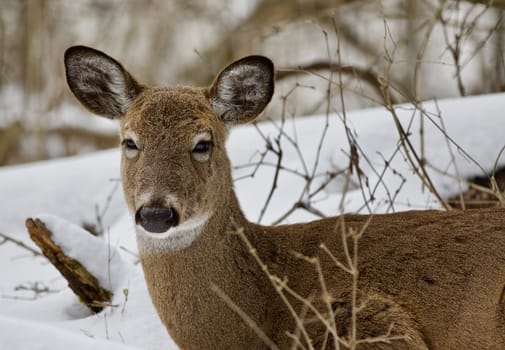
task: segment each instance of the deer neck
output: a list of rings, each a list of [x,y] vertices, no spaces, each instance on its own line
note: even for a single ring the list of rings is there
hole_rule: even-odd
[[[207,220],[201,229],[197,238],[187,248],[180,250],[171,250],[156,248],[156,239],[138,233],[137,237],[142,264],[151,297],[161,319],[176,342],[192,339],[197,344],[199,336],[208,343],[209,339],[228,339],[230,334],[216,335],[221,331],[226,332],[244,322],[224,302],[221,296],[217,295],[213,286],[217,287],[233,301],[252,300],[258,301],[254,308],[249,305],[238,305],[249,315],[260,323],[267,317],[262,313],[268,308],[258,307],[262,303],[266,304],[271,296],[265,294],[271,290],[265,284],[264,276],[245,248],[242,240],[236,233],[238,227],[247,232],[251,232],[253,225],[248,222],[240,209],[237,198],[231,189],[229,195]],[[257,336],[251,333],[250,327],[245,325],[241,339],[257,342]]]

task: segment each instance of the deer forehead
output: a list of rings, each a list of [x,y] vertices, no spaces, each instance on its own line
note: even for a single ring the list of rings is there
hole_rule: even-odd
[[[167,139],[167,135],[171,142],[178,139],[185,140],[191,140],[198,134],[207,134],[211,135],[225,129],[224,124],[213,109],[203,89],[184,87],[168,87],[164,88],[149,88],[136,98],[121,122],[121,137],[129,137],[133,134],[137,139]]]

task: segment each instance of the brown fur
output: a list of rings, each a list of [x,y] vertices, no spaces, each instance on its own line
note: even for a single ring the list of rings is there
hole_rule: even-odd
[[[340,224],[344,219],[346,229],[360,230],[371,217],[348,215],[301,224],[273,227],[256,225],[246,220],[235,197],[225,145],[227,130],[225,123],[240,123],[240,108],[248,120],[261,111],[271,97],[270,68],[265,58],[251,57],[240,62],[258,66],[264,80],[256,79],[258,94],[239,98],[241,75],[235,76],[233,83],[218,78],[210,88],[169,87],[154,88],[138,85],[128,73],[124,90],[136,93],[131,103],[124,106],[125,98],[107,103],[102,114],[110,116],[125,107],[128,111],[121,118],[121,137],[125,139],[132,130],[138,138],[140,151],[134,158],[122,158],[122,179],[127,203],[133,215],[146,192],[152,192],[149,201],[163,201],[167,194],[175,195],[180,203],[181,223],[204,213],[211,213],[200,235],[188,248],[168,251],[157,246],[158,241],[139,238],[141,260],[151,297],[161,319],[172,337],[182,349],[265,349],[265,345],[251,328],[213,291],[212,286],[217,286],[247,314],[280,349],[289,349],[293,343],[285,332],[296,332],[296,324],[283,302],[237,232],[241,229],[272,274],[285,279],[291,289],[313,302],[323,314],[327,311],[321,299],[322,289],[313,265],[295,256],[294,252],[319,258],[327,288],[331,295],[336,326],[341,338],[350,339],[352,276],[336,266],[319,246],[323,242],[341,262],[345,260]],[[497,208],[477,211],[419,211],[373,216],[359,244],[359,265],[358,304],[364,306],[357,314],[357,339],[380,337],[389,332],[389,336],[405,336],[401,339],[358,345],[356,349],[505,349],[504,310],[505,262],[505,211]],[[316,348],[330,348],[333,340],[325,336],[325,330],[309,310],[304,317],[305,326]],[[193,136],[203,130],[211,134],[213,144],[209,161],[197,161],[190,151]],[[67,77],[77,76],[80,55],[93,55],[93,50],[80,47],[68,51]],[[69,85],[83,104],[97,113],[100,108],[95,102],[89,107],[84,85],[90,82],[84,78]],[[227,95],[215,96],[219,84],[227,84],[234,93],[231,100],[226,100]],[[118,63],[100,52],[98,59],[112,60],[101,67],[115,66],[118,73],[124,69]],[[101,81],[101,99],[116,98]],[[303,304],[289,297],[297,312],[302,312]],[[244,69],[245,75],[256,77],[250,70]],[[230,113],[221,113],[224,108],[232,108]]]

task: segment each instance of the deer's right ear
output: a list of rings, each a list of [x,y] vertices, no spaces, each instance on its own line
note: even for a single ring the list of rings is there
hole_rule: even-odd
[[[78,100],[88,109],[94,113],[110,118],[119,118],[124,114],[135,98],[140,92],[142,88],[135,80],[122,66],[119,62],[100,51],[84,46],[73,46],[66,50],[64,57],[67,81],[71,90]]]

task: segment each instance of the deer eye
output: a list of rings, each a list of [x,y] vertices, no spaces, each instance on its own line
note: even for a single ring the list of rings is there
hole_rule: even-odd
[[[212,145],[212,141],[207,141],[201,140],[203,141],[198,142],[191,152],[196,153],[205,153],[209,151],[211,149]]]
[[[125,138],[121,143],[124,149],[124,153],[126,157],[126,158],[131,159],[135,158],[138,154],[140,149],[136,142],[132,139],[128,138]]]
[[[122,142],[123,146],[128,149],[133,150],[138,150],[138,147],[136,143],[131,139],[124,139]]]

